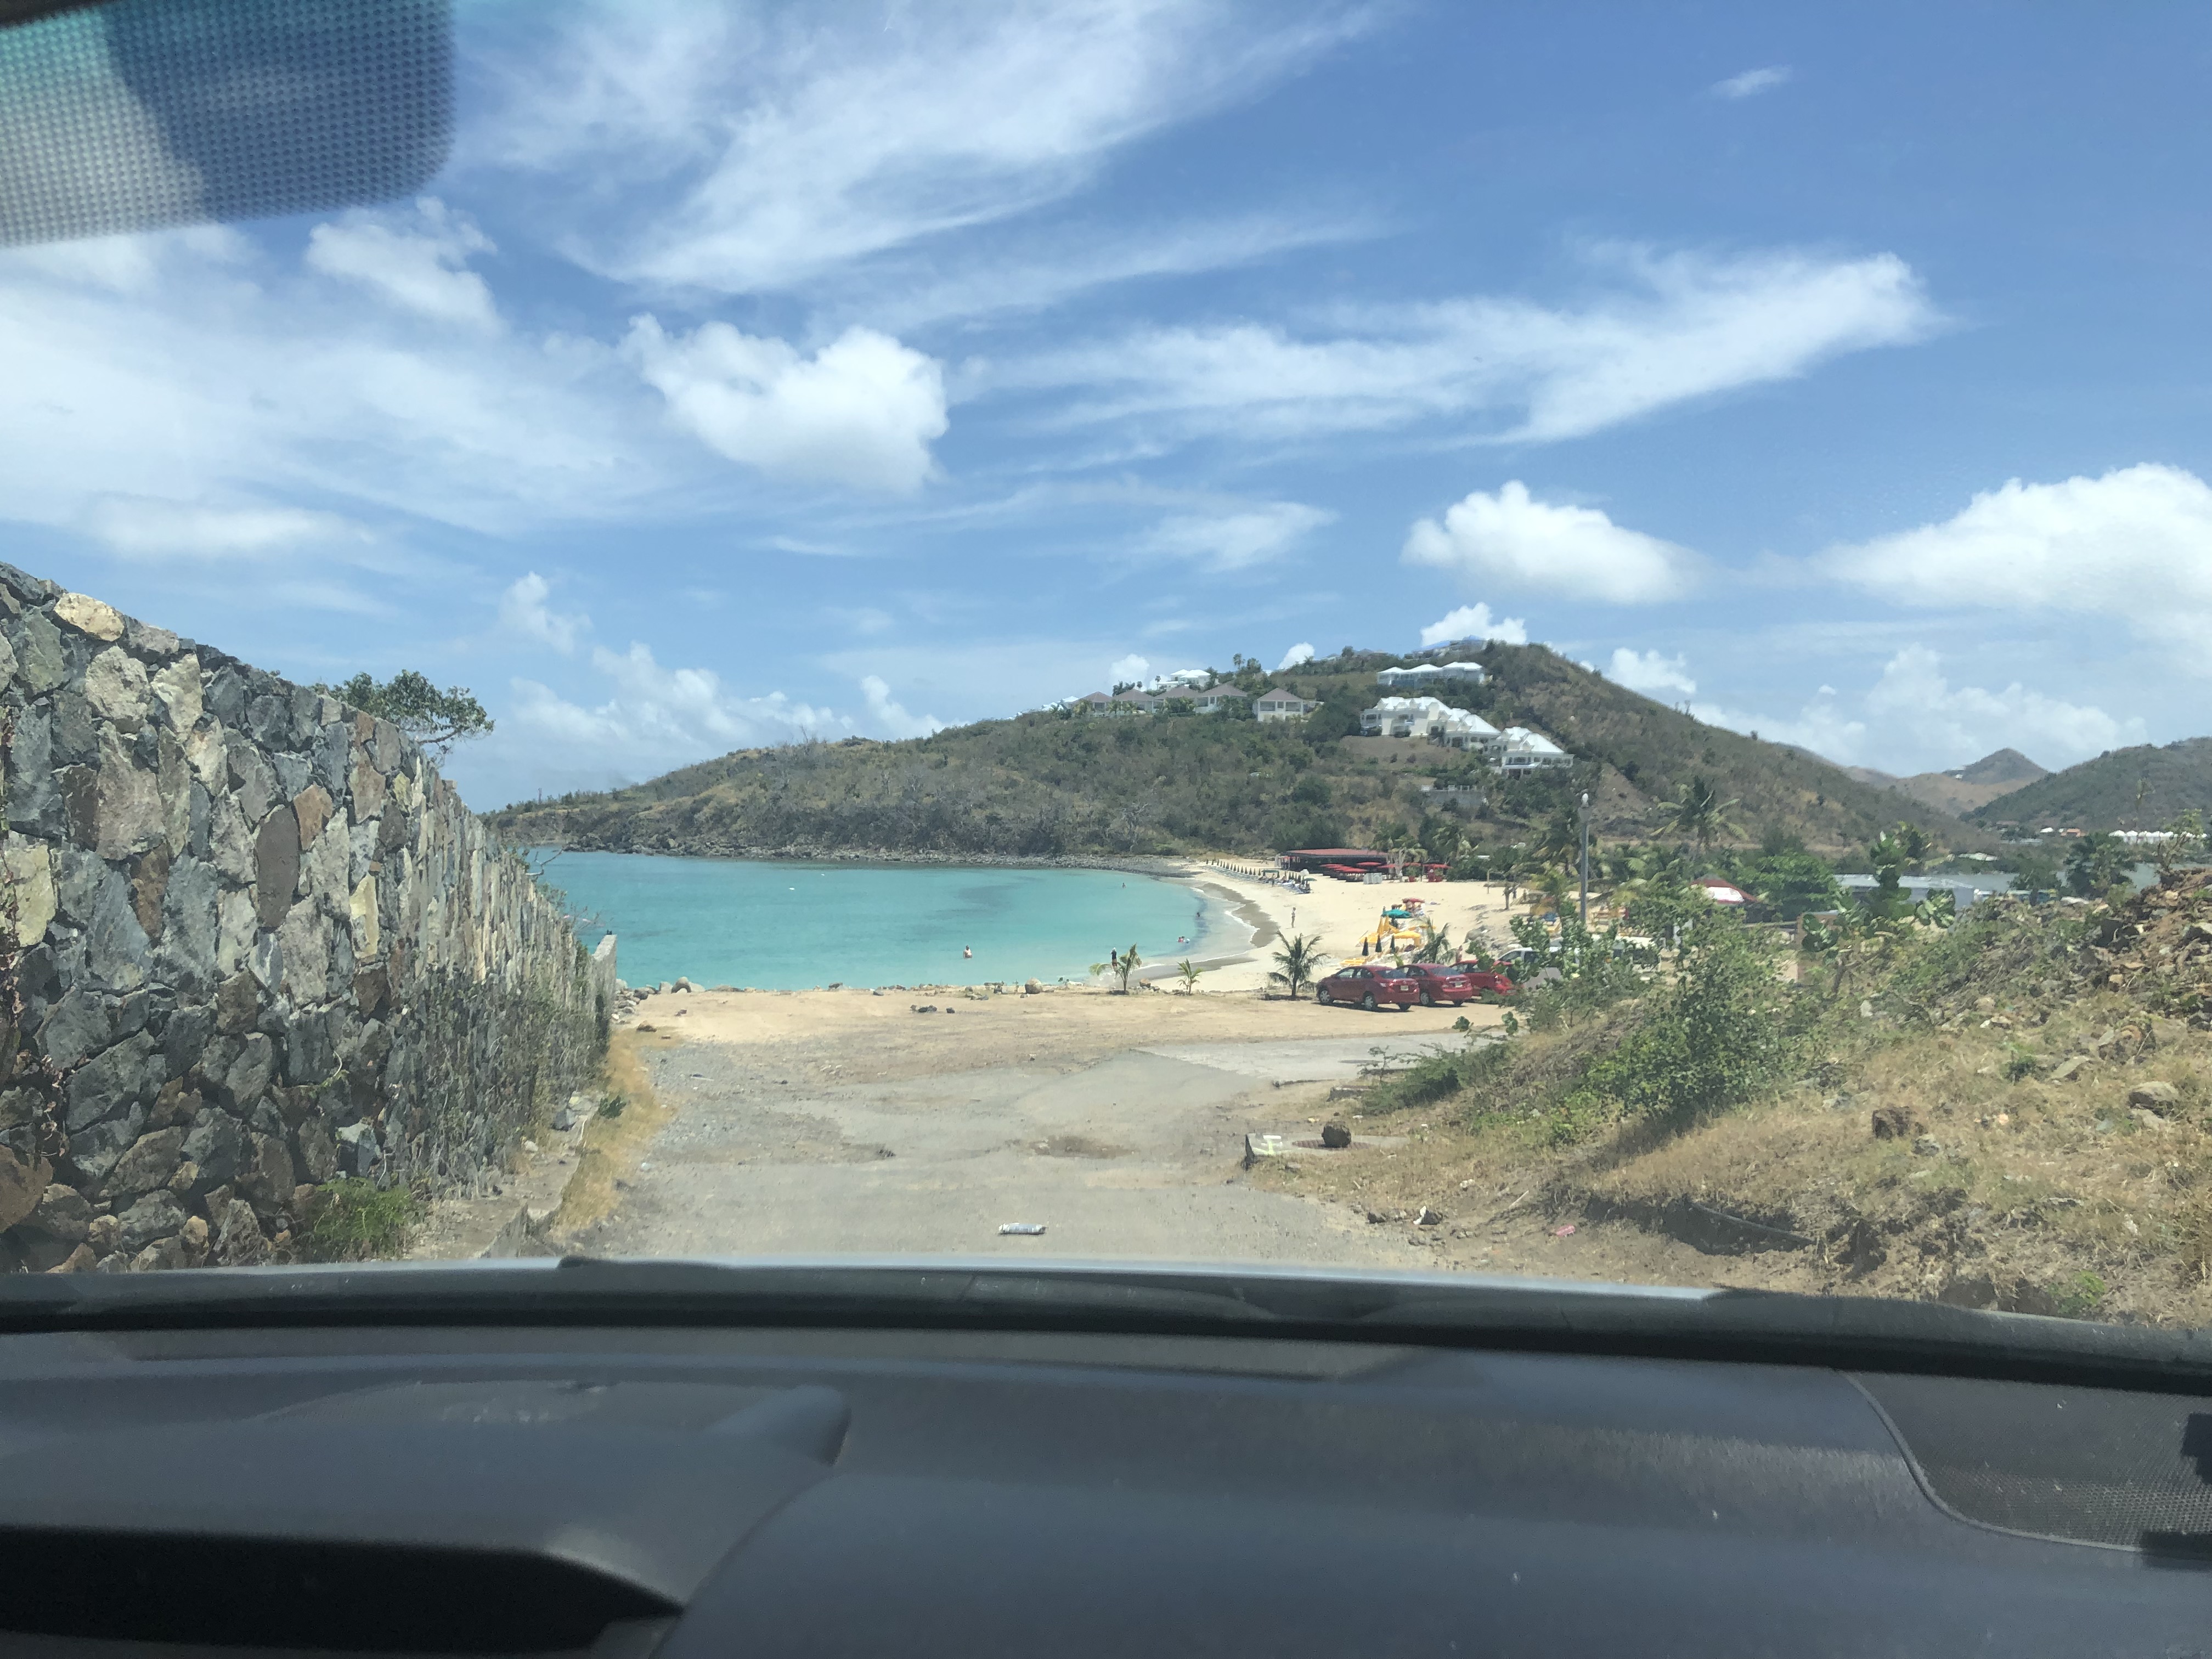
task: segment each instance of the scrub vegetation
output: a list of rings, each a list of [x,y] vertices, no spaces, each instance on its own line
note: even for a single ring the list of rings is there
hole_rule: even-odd
[[[1519,1230],[1545,1246],[1578,1229],[1614,1276],[1922,1297],[2034,1312],[2192,1325],[2212,1322],[2212,872],[2178,867],[2139,896],[2054,902],[1985,901],[1959,918],[1923,909],[1808,930],[1808,949],[1714,909],[1696,917],[1680,952],[1655,969],[1624,975],[1605,958],[1529,994],[1520,1007],[1528,1033],[1508,1042],[1444,1049],[1367,1091],[1355,1135],[1407,1135],[1403,1154],[1272,1175],[1299,1189],[1351,1200],[1383,1218],[1432,1206],[1442,1251],[1473,1266]],[[1704,1272],[1686,1266],[1685,1244],[1704,1257]]]

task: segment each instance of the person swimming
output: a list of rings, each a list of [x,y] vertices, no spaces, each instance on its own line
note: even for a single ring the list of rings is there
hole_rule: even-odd
[[[972,947],[963,946],[963,958],[972,959],[973,956]]]

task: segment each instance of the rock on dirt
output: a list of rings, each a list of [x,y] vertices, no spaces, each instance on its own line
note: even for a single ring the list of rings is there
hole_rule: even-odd
[[[1870,1115],[1871,1132],[1874,1138],[1879,1139],[1905,1139],[1912,1138],[1921,1127],[1908,1107],[1896,1104],[1875,1107]]]
[[[2130,1108],[2140,1108],[2161,1115],[2179,1101],[2179,1091],[2172,1083],[2154,1079],[2136,1085],[2129,1091],[2128,1102]]]

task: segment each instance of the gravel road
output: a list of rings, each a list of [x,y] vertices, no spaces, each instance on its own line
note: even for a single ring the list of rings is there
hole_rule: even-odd
[[[570,1242],[571,1247],[615,1255],[931,1255],[1257,1261],[1382,1267],[1427,1265],[1399,1230],[1370,1228],[1349,1211],[1247,1185],[1241,1169],[1245,1132],[1284,1127],[1287,1112],[1317,1112],[1321,1085],[1292,1091],[1285,1083],[1347,1079],[1367,1054],[1370,1036],[1115,1048],[1101,1054],[1096,1036],[1024,1025],[1020,1060],[866,1081],[837,1081],[858,1050],[832,1036],[766,1042],[663,1041],[641,1054],[670,1121],[643,1155],[611,1217]],[[1001,1223],[1042,1223],[1042,1237],[1001,1236]]]

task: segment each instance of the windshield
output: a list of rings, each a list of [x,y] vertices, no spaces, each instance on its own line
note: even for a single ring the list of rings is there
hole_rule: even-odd
[[[1014,6],[386,3],[414,67],[379,93],[304,7],[186,73],[187,9],[119,0],[0,29],[10,159],[0,176],[0,528],[9,1070],[0,1093],[0,1271],[76,1273],[510,1254],[1195,1261],[1864,1294],[2199,1327],[2212,1319],[2211,441],[2204,9],[1391,7],[1108,0]],[[368,125],[389,167],[283,184],[238,125],[287,97]]]

